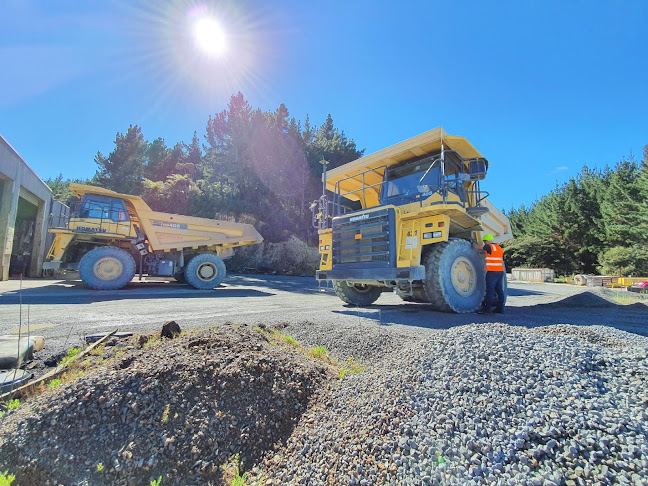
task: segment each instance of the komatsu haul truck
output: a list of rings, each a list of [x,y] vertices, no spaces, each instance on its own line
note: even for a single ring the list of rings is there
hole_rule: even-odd
[[[48,230],[56,235],[44,264],[43,269],[60,268],[78,270],[82,281],[92,289],[119,289],[128,284],[137,272],[142,276],[168,276],[199,289],[211,289],[217,287],[225,277],[226,269],[223,259],[233,255],[235,247],[259,243],[264,240],[252,225],[153,211],[140,197],[122,194],[98,187],[71,183],[70,190],[81,200],[73,207],[71,216]]]
[[[321,283],[332,284],[337,295],[346,303],[362,306],[373,304],[383,291],[393,291],[406,301],[427,302],[438,310],[458,313],[475,311],[482,303],[485,291],[485,269],[483,256],[473,248],[473,243],[480,242],[483,234],[492,233],[497,244],[512,238],[508,218],[487,200],[488,194],[480,189],[480,182],[485,178],[490,163],[463,137],[449,135],[441,128],[437,128],[341,166],[327,172],[324,160],[323,196],[312,204],[313,222],[319,232],[320,267],[315,276]]]

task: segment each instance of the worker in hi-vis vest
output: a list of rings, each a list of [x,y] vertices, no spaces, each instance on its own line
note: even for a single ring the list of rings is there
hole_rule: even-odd
[[[495,313],[504,313],[504,304],[505,300],[504,296],[503,281],[505,277],[503,255],[502,247],[493,242],[494,238],[490,233],[483,236],[483,247],[479,249],[484,252],[485,256],[486,270],[486,293],[483,307],[477,312],[480,314],[493,314],[493,306],[495,306]],[[497,293],[498,298],[496,303],[494,303],[494,294]]]

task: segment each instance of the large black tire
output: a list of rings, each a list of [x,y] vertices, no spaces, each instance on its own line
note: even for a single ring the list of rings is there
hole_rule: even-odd
[[[193,257],[185,267],[184,276],[188,284],[197,289],[212,289],[219,286],[222,282],[226,274],[226,268],[224,263],[215,253],[205,252]]]
[[[381,289],[379,287],[359,284],[353,285],[348,285],[344,280],[337,280],[332,283],[337,296],[346,303],[361,306],[367,306],[372,304],[377,300],[381,293]]]
[[[452,240],[447,242],[439,243],[433,246],[424,258],[424,265],[426,269],[426,277],[424,281],[424,287],[430,302],[438,311],[464,313],[476,311],[482,304],[485,293],[485,270],[483,258],[466,240]]]
[[[425,303],[429,303],[428,297],[426,292],[424,288],[412,288],[412,295],[405,295],[398,293],[399,297],[404,301],[408,302]]]
[[[83,256],[79,265],[79,273],[82,280],[89,288],[97,290],[114,290],[119,289],[125,286],[131,281],[135,274],[136,266],[134,259],[129,253],[122,249],[109,246],[95,248]]]

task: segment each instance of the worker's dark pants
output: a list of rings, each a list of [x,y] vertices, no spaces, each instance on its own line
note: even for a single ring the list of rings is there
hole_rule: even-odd
[[[486,294],[484,303],[484,307],[488,310],[491,310],[495,304],[497,312],[503,312],[504,308],[504,292],[503,285],[504,271],[486,271]],[[495,292],[497,292],[498,299],[497,303],[494,302]]]

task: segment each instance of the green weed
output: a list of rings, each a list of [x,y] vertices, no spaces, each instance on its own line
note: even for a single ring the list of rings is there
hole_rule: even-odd
[[[102,343],[102,344],[93,349],[90,353],[92,355],[98,356],[103,354],[105,350],[105,343]]]
[[[326,360],[328,356],[328,352],[324,346],[316,346],[318,347],[310,348],[307,353],[309,357],[320,360]]]
[[[167,404],[163,413],[161,420],[162,423],[166,423],[168,421],[170,410],[170,404]]]
[[[3,472],[0,472],[0,486],[10,486],[11,484],[15,479],[15,475],[7,473],[9,472],[7,471]]]
[[[120,351],[115,354],[115,358],[119,359],[123,357],[125,355],[125,351]]]
[[[150,486],[160,486],[161,484],[162,477],[160,475],[159,478],[157,480],[153,480],[150,482]]]
[[[20,404],[20,400],[16,398],[16,399],[9,400],[7,403],[8,409],[9,411],[14,410],[18,408]]]
[[[348,375],[359,373],[367,369],[367,367],[359,363],[355,362],[354,357],[349,357],[346,363],[340,367],[340,379],[343,380]]]
[[[97,471],[98,472],[102,472],[104,468],[103,463],[98,463],[96,467]]]
[[[61,366],[67,366],[69,365],[76,360],[77,356],[81,353],[82,349],[80,348],[73,347],[73,348],[68,349],[66,356],[61,360],[60,365]]]
[[[277,344],[278,342],[282,342],[287,344],[295,348],[299,348],[299,344],[296,339],[289,335],[282,333],[275,329],[272,332],[273,340],[270,340],[270,344]]]
[[[240,475],[240,457],[238,453],[234,457],[233,473],[233,477],[230,482],[230,486],[247,486],[247,473]]]
[[[60,378],[56,378],[56,379],[51,380],[48,382],[48,386],[50,389],[54,389],[61,385],[63,382]]]

